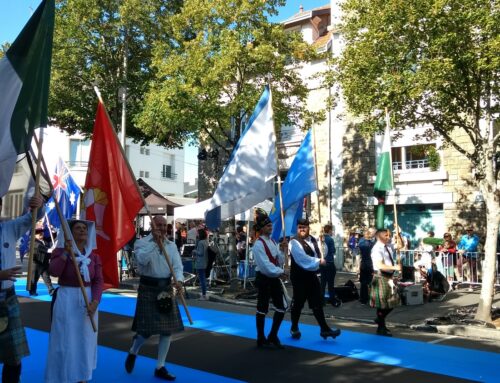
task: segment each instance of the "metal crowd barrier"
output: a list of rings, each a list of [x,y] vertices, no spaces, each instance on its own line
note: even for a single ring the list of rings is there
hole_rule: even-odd
[[[482,268],[484,264],[485,255],[484,252],[466,252],[462,254],[458,253],[454,254],[444,253],[438,251],[430,252],[426,252],[422,250],[404,250],[399,253],[400,260],[404,266],[413,266],[424,257],[424,259],[430,255],[434,260],[438,269],[447,279],[452,284],[482,285]],[[338,270],[346,272],[358,273],[360,258],[359,249],[353,250],[347,247],[338,247],[336,250],[335,262]],[[500,253],[497,253],[495,268],[495,286],[500,287]]]

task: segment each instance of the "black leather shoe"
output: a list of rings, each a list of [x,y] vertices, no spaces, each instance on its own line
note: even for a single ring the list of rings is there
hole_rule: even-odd
[[[292,330],[291,328],[290,332],[292,339],[297,339],[297,340],[301,338],[301,333],[298,329],[296,330]]]
[[[177,378],[176,377],[168,372],[165,367],[161,367],[160,369],[155,369],[154,376],[161,379],[169,381],[173,381]]]
[[[270,346],[276,349],[284,349],[284,347],[281,343],[278,337],[277,336],[275,337],[268,337],[267,341]]]
[[[137,355],[136,355],[129,353],[126,359],[125,364],[125,369],[127,373],[131,373],[132,372],[134,368]]]
[[[332,328],[334,329],[331,329],[323,331],[320,332],[320,336],[327,340],[328,337],[332,337],[334,339],[340,335],[341,334],[341,330],[336,328]]]
[[[383,328],[378,328],[376,332],[379,335],[385,336],[392,337],[392,334],[388,328],[382,327]]]
[[[265,347],[269,346],[269,341],[265,337],[263,338],[258,338],[257,341],[257,347],[260,348],[267,348]]]

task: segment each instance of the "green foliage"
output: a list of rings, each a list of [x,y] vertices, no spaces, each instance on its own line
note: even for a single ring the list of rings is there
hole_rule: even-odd
[[[154,74],[151,69],[152,49],[152,41],[165,38],[161,30],[159,20],[179,8],[181,1],[161,0],[57,0],[51,86],[49,105],[49,113],[52,123],[71,133],[78,131],[88,134],[92,132],[97,100],[93,87],[95,83],[99,86],[111,117],[115,124],[120,121],[121,106],[118,94],[119,88],[124,86],[128,89],[127,110],[127,135],[140,139],[145,139],[144,135],[133,123],[133,118],[141,109],[142,99]],[[125,55],[127,59],[127,71],[123,66]]]
[[[303,61],[314,58],[314,50],[304,42],[298,33],[286,33],[281,25],[272,24],[267,20],[268,14],[275,14],[277,6],[285,4],[283,0],[264,1],[256,0],[185,0],[183,9],[177,14],[162,20],[162,27],[170,38],[154,42],[153,66],[155,77],[145,98],[142,113],[134,120],[146,133],[167,146],[193,139],[215,141],[225,149],[231,126],[239,127],[244,119],[248,119],[266,83],[271,82],[276,125],[297,124],[306,128],[315,120],[321,118],[321,113],[309,113],[304,106],[308,91],[296,70]],[[236,128],[236,137],[228,145],[234,144],[240,131]]]
[[[3,43],[0,47],[0,58],[2,58],[5,54],[9,48],[10,47],[10,43],[7,42]]]
[[[433,125],[427,133],[430,137],[437,132],[450,144],[474,161],[479,161],[481,144],[485,139],[479,128],[479,119],[487,119],[499,112],[500,48],[500,19],[498,2],[486,0],[347,0],[344,4],[345,19],[343,29],[346,45],[343,55],[334,65],[334,79],[340,81],[349,109],[355,114],[362,117],[362,129],[372,132],[380,129],[385,107],[391,111],[392,126],[400,128],[422,125]],[[452,141],[449,133],[456,128],[462,128],[467,132],[475,149],[470,153]]]

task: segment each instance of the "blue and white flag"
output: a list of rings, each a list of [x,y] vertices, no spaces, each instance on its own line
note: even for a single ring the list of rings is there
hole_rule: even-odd
[[[205,213],[206,225],[213,230],[219,228],[222,220],[232,217],[249,209],[266,199],[274,196],[274,178],[277,174],[277,166],[272,101],[270,88],[266,87],[243,133],[233,151],[215,192],[211,200],[210,206]]]
[[[71,175],[67,166],[63,160],[59,157],[53,177],[53,182],[54,192],[53,194],[46,204],[46,213],[50,224],[57,228],[61,228],[61,223],[55,207],[54,197],[58,199],[63,216],[67,219],[71,219],[76,212],[78,199],[81,192],[80,188]]]
[[[306,135],[292,163],[282,186],[283,206],[285,213],[285,218],[286,236],[290,236],[296,234],[297,223],[297,219],[302,217],[304,197],[317,190],[315,171],[314,150],[311,129]],[[272,238],[276,240],[283,236],[283,231],[280,210],[280,203],[279,194],[275,198],[275,203],[270,215],[270,218],[273,224]]]

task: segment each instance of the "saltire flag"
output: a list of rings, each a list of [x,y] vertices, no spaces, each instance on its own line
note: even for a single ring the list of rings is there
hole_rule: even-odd
[[[107,113],[103,104],[99,101],[93,132],[88,171],[86,176],[84,201],[86,219],[94,221],[96,226],[97,242],[97,250],[103,265],[103,275],[106,288],[118,286],[117,252],[134,236],[135,232],[134,220],[143,205],[142,198],[136,186],[135,179],[130,171]]]
[[[208,227],[213,230],[218,229],[222,219],[230,218],[251,208],[266,199],[274,196],[274,178],[277,174],[276,145],[273,116],[271,89],[267,85],[243,133],[233,151],[215,192],[211,200],[210,206],[205,213],[205,220]]]
[[[55,7],[54,0],[43,0],[21,32],[0,61],[0,197],[4,196],[8,190],[15,168],[18,156],[29,151],[34,130],[39,127],[47,127],[47,113],[50,76]]]
[[[394,188],[392,163],[391,150],[390,126],[389,116],[387,112],[386,117],[386,125],[382,143],[382,147],[380,155],[378,159],[377,171],[374,189],[374,196],[378,199],[378,204],[376,208],[376,225],[377,229],[382,229],[384,226],[384,210],[386,195],[386,193]]]
[[[303,210],[304,198],[311,193],[317,190],[314,154],[314,147],[312,139],[312,132],[310,129],[305,136],[299,149],[292,163],[282,186],[283,208],[285,212],[285,220],[286,236],[291,236],[295,234],[297,229],[297,220],[302,217]],[[283,232],[280,208],[280,202],[279,195],[276,195],[274,205],[270,215],[273,226],[271,237],[276,240],[283,236]]]
[[[52,180],[53,187],[54,191],[51,197],[45,205],[48,223],[56,228],[61,228],[61,223],[55,205],[55,199],[59,202],[62,214],[67,219],[71,219],[76,212],[78,200],[81,192],[80,188],[72,176],[65,162],[59,157]]]

